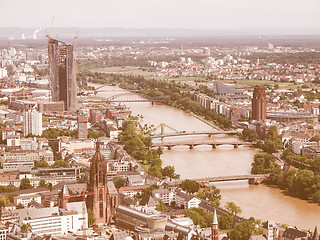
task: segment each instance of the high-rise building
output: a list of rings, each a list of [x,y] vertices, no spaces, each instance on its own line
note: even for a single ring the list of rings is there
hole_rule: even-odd
[[[56,102],[60,101],[64,101],[64,107],[65,111],[71,111],[75,112],[77,109],[77,87],[75,67],[75,61],[74,46],[71,44],[59,41],[55,39],[49,38],[49,44],[48,48],[49,56],[49,77],[51,92],[52,101]]]
[[[96,151],[94,155],[91,160],[89,182],[88,186],[88,190],[89,194],[87,200],[87,204],[88,208],[92,209],[96,218],[96,224],[100,225],[102,224],[109,223],[111,218],[114,214],[114,210],[116,206],[120,203],[119,195],[114,185],[112,180],[108,181],[107,172],[107,161],[100,152],[99,142],[97,142]]]
[[[253,92],[252,105],[252,119],[255,120],[262,120],[266,119],[266,110],[267,106],[266,95],[265,91],[264,86],[260,85],[255,87]]]
[[[39,112],[33,109],[34,110],[29,110],[24,112],[23,115],[23,124],[24,136],[25,136],[29,134],[41,136],[42,134],[42,113]]]
[[[87,115],[86,115],[82,113],[78,113],[77,117],[78,129],[78,138],[81,139],[86,139],[88,135],[87,125],[88,121],[88,119]]]

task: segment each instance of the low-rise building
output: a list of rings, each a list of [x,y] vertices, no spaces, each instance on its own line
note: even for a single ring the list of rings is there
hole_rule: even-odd
[[[28,208],[16,210],[18,217],[18,224],[20,227],[24,224],[30,224],[33,234],[40,236],[47,234],[56,235],[61,235],[66,234],[70,232],[75,233],[84,229],[87,229],[88,225],[87,216],[86,204],[83,202],[75,202],[71,203],[67,203],[65,210],[57,207],[47,208]]]
[[[194,208],[198,208],[200,203],[201,203],[201,200],[197,198],[192,195],[190,195],[182,191],[178,191],[176,194],[175,198],[176,206],[181,207],[182,205],[185,209]]]
[[[161,200],[163,203],[170,204],[174,201],[175,201],[175,192],[173,192],[167,189],[157,189],[152,191],[152,196],[157,198]]]

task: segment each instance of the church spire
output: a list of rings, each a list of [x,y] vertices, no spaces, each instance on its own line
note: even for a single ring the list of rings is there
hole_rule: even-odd
[[[217,216],[216,209],[214,209],[213,221],[212,230],[212,240],[219,240],[219,232],[218,221]]]
[[[319,233],[317,227],[318,226],[315,226],[315,230],[314,231],[312,240],[319,240]]]

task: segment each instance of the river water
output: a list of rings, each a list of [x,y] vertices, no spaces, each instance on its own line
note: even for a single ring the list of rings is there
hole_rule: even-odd
[[[248,218],[252,216],[263,221],[270,220],[299,227],[306,230],[313,229],[320,221],[320,206],[312,203],[285,195],[280,189],[267,186],[263,184],[257,185],[249,185],[246,180],[237,182],[227,182],[217,184],[221,191],[222,196],[221,205],[224,206],[226,202],[231,201],[235,202],[242,210],[241,216]],[[213,150],[210,146],[198,146],[191,150],[186,146],[180,146],[174,147],[170,150],[165,149],[161,158],[163,162],[163,166],[172,165],[176,168],[176,172],[180,174],[182,179],[210,176],[227,176],[234,175],[249,174],[253,157],[258,152],[254,149],[246,146],[235,149],[230,145],[222,145]],[[212,128],[189,114],[175,108],[160,104],[155,104],[147,103],[125,103],[131,108],[133,116],[139,114],[143,116],[143,123],[156,126],[163,123],[179,131],[210,131]],[[105,86],[99,90],[97,95],[103,97],[107,97],[118,94],[120,89],[115,87]],[[235,140],[233,137],[222,135],[213,136],[216,141]],[[205,136],[192,136],[189,140],[205,140],[210,137]],[[179,138],[170,138],[163,140],[170,142],[177,141],[181,141],[186,138],[177,137]],[[165,128],[165,131],[169,132],[173,130]]]

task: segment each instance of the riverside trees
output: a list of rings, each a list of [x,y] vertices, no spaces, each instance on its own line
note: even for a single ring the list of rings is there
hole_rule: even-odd
[[[124,143],[124,150],[143,165],[147,170],[147,174],[160,178],[168,176],[170,178],[179,178],[179,175],[174,172],[174,167],[170,166],[164,168],[163,170],[161,166],[162,162],[159,156],[163,153],[161,149],[150,149],[152,145],[152,140],[147,134],[149,131],[149,129],[141,126],[138,120],[138,117],[131,117],[122,124],[123,131],[119,136],[119,140]]]

